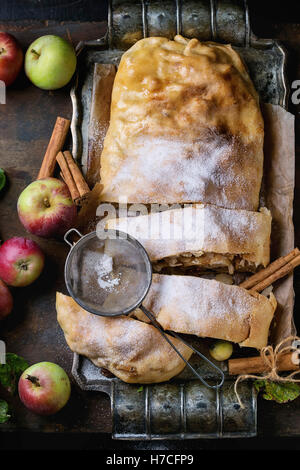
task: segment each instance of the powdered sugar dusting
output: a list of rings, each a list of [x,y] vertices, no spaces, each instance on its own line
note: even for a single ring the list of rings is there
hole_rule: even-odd
[[[184,312],[189,319],[195,319],[199,320],[202,316],[206,318],[210,316],[222,320],[230,312],[236,316],[242,318],[249,315],[249,310],[256,300],[236,286],[228,286],[213,280],[209,280],[190,276],[182,276],[154,275],[155,282],[151,288],[153,299],[152,307],[154,312],[159,315],[159,312],[165,307],[176,303],[178,309]],[[226,299],[219,300],[225,290],[227,294]],[[241,291],[237,296],[237,290]]]
[[[103,125],[103,123],[100,123],[99,120],[95,118],[91,120],[89,131],[89,141],[95,152],[99,154],[102,151],[104,138],[107,132],[107,125]]]
[[[252,254],[254,262],[258,264],[264,264],[268,258],[268,250],[271,225],[271,217],[266,208],[263,213],[240,210],[223,209],[212,205],[197,204],[197,205],[176,209],[167,210],[159,213],[109,220],[107,224],[108,228],[118,229],[127,233],[136,238],[143,244],[152,260],[159,260],[169,256],[179,255],[183,253],[196,251],[211,252],[223,254],[230,253],[234,255]]]
[[[262,298],[258,299],[254,298],[245,290],[233,285],[228,285],[212,280],[189,276],[163,275],[154,274],[151,288],[143,304],[152,311],[163,328],[183,333],[226,339],[236,342],[244,341],[248,336],[251,313],[263,302]]]
[[[109,292],[111,292],[115,286],[119,285],[121,277],[121,272],[116,277],[112,278],[110,276],[113,270],[113,258],[108,255],[104,253],[95,265],[95,269],[97,274],[97,278],[99,286]]]
[[[129,148],[123,148],[124,157],[114,177],[110,190],[128,197],[129,202],[197,202],[206,202],[229,208],[253,209],[251,196],[257,185],[257,174],[254,169],[257,164],[254,157],[252,164],[250,153],[247,161],[244,149],[236,138],[213,134],[194,141],[148,136],[138,136],[132,139],[132,143]],[[127,184],[134,175],[134,180],[132,184]]]

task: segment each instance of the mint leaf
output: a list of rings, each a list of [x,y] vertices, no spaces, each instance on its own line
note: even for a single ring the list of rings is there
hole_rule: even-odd
[[[284,403],[295,400],[300,394],[300,389],[299,384],[291,382],[279,383],[273,382],[269,382],[266,384],[264,398],[268,400],[273,400],[279,403]]]
[[[28,362],[23,358],[15,354],[11,353],[7,353],[6,356],[6,362],[10,364],[14,369],[16,374],[20,376],[29,366]]]
[[[2,400],[0,400],[0,424],[6,423],[9,420],[10,416],[8,413],[8,405],[6,401]]]
[[[11,353],[6,353],[6,364],[0,364],[0,382],[4,388],[6,388],[10,393],[15,394],[17,382],[19,378],[23,371],[27,369],[29,365],[26,360],[19,356],[15,354]]]
[[[4,170],[1,167],[0,170],[0,192],[4,187],[6,182],[6,178]]]
[[[266,380],[255,380],[254,383],[255,388],[258,392],[265,387],[265,386],[267,382]]]
[[[263,391],[263,398],[267,400],[273,400],[279,403],[284,403],[295,400],[300,394],[300,387],[298,383],[290,382],[274,382],[266,380],[258,380],[254,382],[254,384],[257,391]]]

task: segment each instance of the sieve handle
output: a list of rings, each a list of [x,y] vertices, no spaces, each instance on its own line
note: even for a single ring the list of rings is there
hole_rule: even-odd
[[[139,307],[143,312],[149,319],[153,325],[161,334],[164,338],[180,357],[191,370],[194,374],[206,387],[214,389],[218,389],[223,385],[225,377],[223,371],[205,356],[191,345],[180,337],[179,335],[173,332],[168,332],[168,334],[178,339],[179,340],[191,349],[199,356],[205,361],[220,374],[221,378],[220,382],[215,385],[211,385],[206,382],[203,378],[194,368],[190,363],[190,362],[185,359],[180,352],[170,340],[165,332],[157,321],[153,314],[142,305]]]
[[[76,228],[72,228],[70,229],[65,233],[64,237],[64,241],[72,248],[75,243],[73,243],[68,240],[68,236],[73,232],[75,232],[81,239],[83,236]]]

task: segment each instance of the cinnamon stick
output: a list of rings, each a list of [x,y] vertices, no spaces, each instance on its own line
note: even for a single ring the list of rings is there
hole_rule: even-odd
[[[300,253],[299,249],[296,248],[287,255],[278,259],[272,263],[266,268],[251,276],[240,284],[239,283],[239,287],[242,287],[246,289],[250,289],[256,286],[264,280],[268,278],[275,273],[279,272],[279,270],[297,257]],[[295,268],[298,264],[294,265],[294,260],[290,270],[284,274],[280,274],[280,276],[275,279],[269,284],[265,285],[262,290],[273,282],[280,277],[282,277],[289,272]]]
[[[56,121],[49,143],[45,154],[43,160],[37,179],[40,179],[48,177],[53,176],[54,171],[56,162],[56,156],[58,152],[62,150],[65,141],[70,125],[70,120],[61,117],[57,117]]]
[[[80,195],[74,180],[67,163],[65,159],[63,152],[59,152],[56,157],[56,159],[61,169],[62,176],[64,181],[68,187],[73,201],[76,201],[76,199],[80,198]]]
[[[254,357],[231,359],[228,362],[228,371],[230,375],[234,375],[260,373],[264,372],[268,369],[266,365],[261,356],[256,356],[258,357]],[[277,365],[277,371],[291,371],[299,369],[299,364],[295,364],[292,357],[294,353],[286,353],[288,354],[283,354],[278,358]]]
[[[66,183],[64,177],[63,173],[62,172],[61,170],[60,172],[60,176],[62,180]]]
[[[260,292],[264,290],[264,289],[272,284],[277,280],[285,276],[294,270],[295,268],[296,267],[300,265],[300,255],[297,256],[297,257],[293,259],[277,271],[272,274],[250,289],[250,292]]]
[[[84,197],[85,196],[90,192],[90,190],[80,170],[69,151],[64,151],[63,154],[67,163],[79,193],[80,197]]]

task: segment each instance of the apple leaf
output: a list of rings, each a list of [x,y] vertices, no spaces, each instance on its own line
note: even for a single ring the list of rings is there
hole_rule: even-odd
[[[15,394],[17,382],[19,378],[23,371],[27,369],[29,365],[26,360],[19,356],[15,354],[11,353],[6,353],[6,364],[0,364],[0,382],[4,388],[8,390],[11,394]]]
[[[8,413],[9,408],[7,402],[3,400],[0,400],[0,424],[6,423],[9,420],[10,416]]]
[[[255,380],[254,384],[257,391],[263,391],[263,398],[267,400],[273,400],[279,403],[284,403],[295,400],[300,394],[300,387],[298,383],[288,382],[274,382],[266,380]]]
[[[0,170],[0,192],[4,187],[6,182],[6,178],[4,170],[1,167]]]

